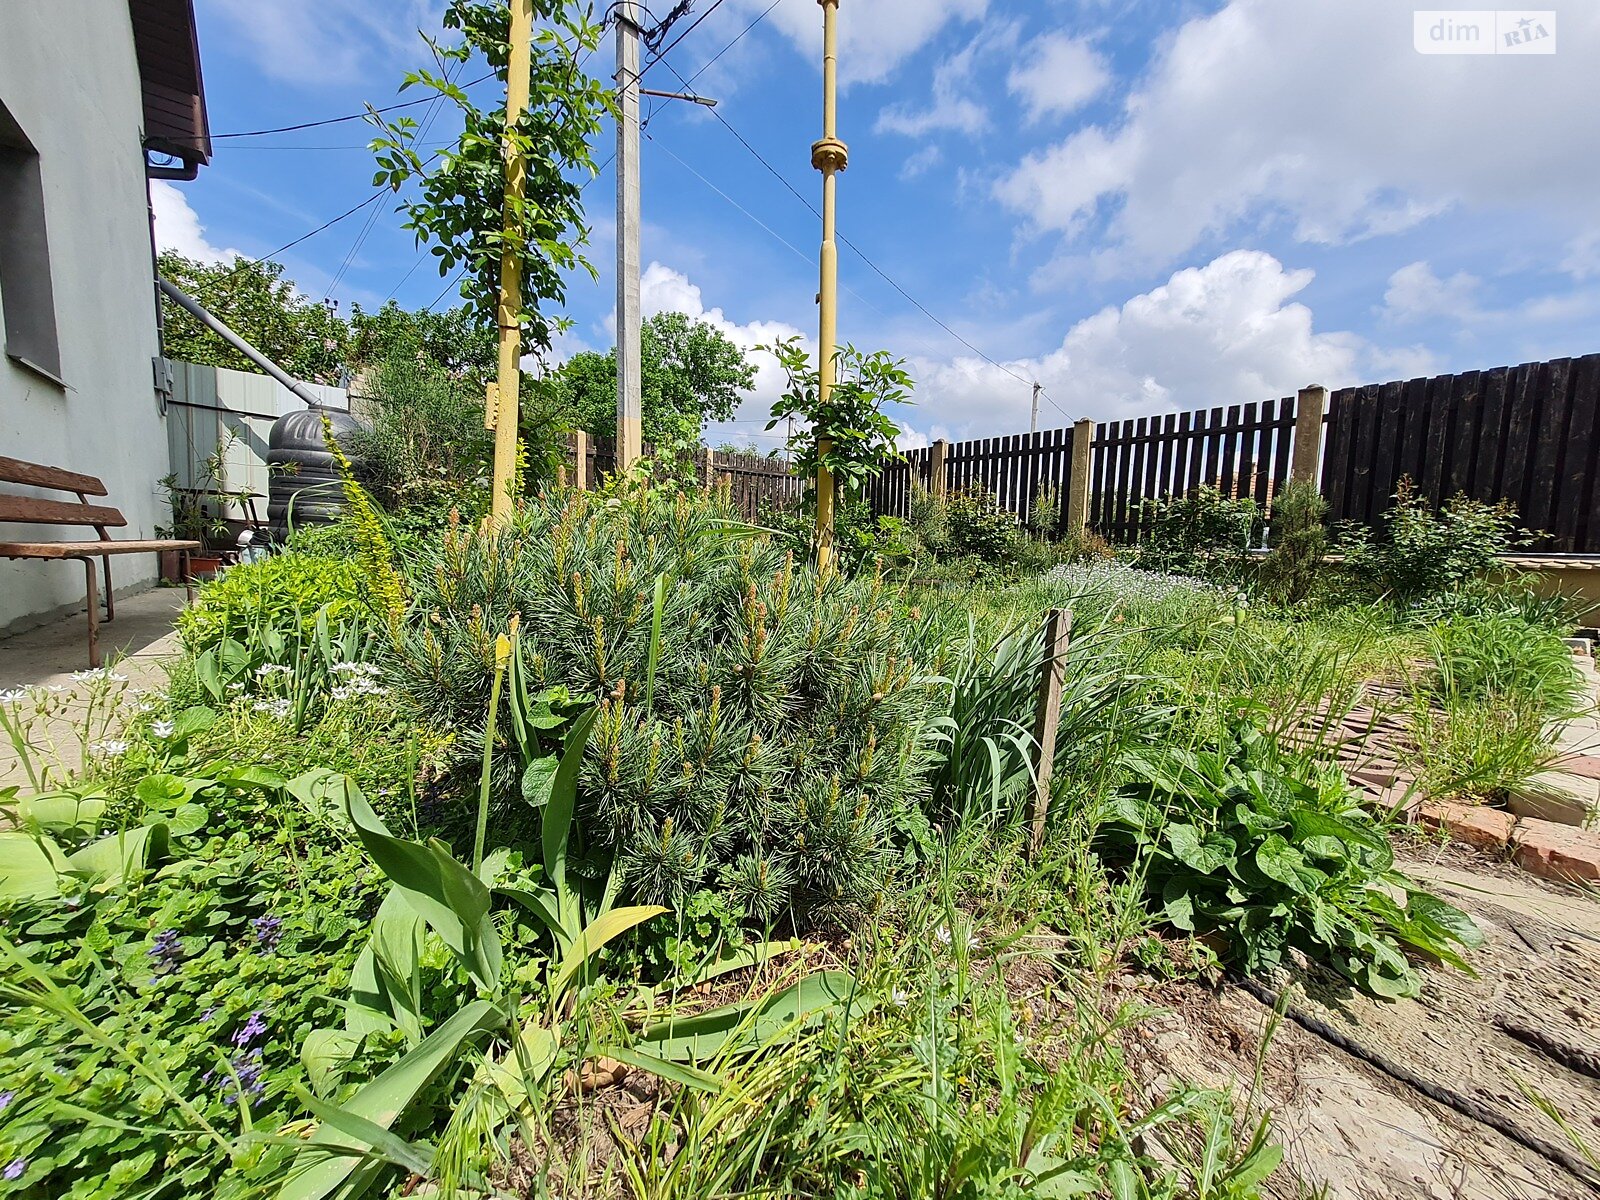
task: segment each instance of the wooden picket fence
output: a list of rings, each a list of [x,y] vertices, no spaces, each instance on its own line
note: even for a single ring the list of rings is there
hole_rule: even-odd
[[[1549,553],[1600,554],[1600,353],[1580,357],[1342,389],[1306,388],[1296,396],[1004,437],[943,444],[910,452],[869,485],[866,496],[879,515],[906,516],[914,484],[934,491],[983,490],[1026,523],[1045,492],[1057,493],[1062,528],[1088,528],[1115,542],[1138,541],[1145,502],[1188,493],[1205,483],[1229,497],[1251,497],[1266,512],[1291,477],[1317,483],[1329,504],[1329,518],[1375,525],[1390,506],[1401,477],[1411,478],[1417,493],[1435,506],[1456,495],[1514,505],[1524,528],[1541,536],[1531,549]],[[1076,461],[1089,464],[1081,476],[1072,469]]]
[[[691,466],[699,482],[706,487],[726,483],[735,507],[746,520],[757,521],[765,510],[787,507],[798,502],[803,489],[803,481],[791,473],[785,460],[742,453],[727,453],[700,447],[692,456]],[[582,455],[583,472],[573,474],[573,481],[584,487],[596,487],[616,470],[616,438],[573,434],[568,436],[566,461],[570,471]],[[649,443],[644,443],[643,455],[653,457],[656,449]]]

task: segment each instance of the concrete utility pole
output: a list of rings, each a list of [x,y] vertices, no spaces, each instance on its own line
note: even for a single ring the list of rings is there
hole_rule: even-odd
[[[511,487],[515,471],[518,429],[521,341],[520,316],[523,308],[521,262],[515,249],[527,166],[512,134],[529,104],[533,23],[533,0],[510,0],[510,18],[506,130],[504,141],[505,173],[501,283],[497,315],[498,333],[498,380],[487,402],[495,433],[492,480],[491,523],[498,525],[509,516],[512,509]]]
[[[1035,381],[1032,386],[1032,402],[1030,426],[1030,433],[1036,433],[1038,429],[1039,402],[1042,385]]]
[[[823,234],[820,256],[819,321],[819,405],[828,405],[835,382],[837,341],[837,253],[835,241],[836,207],[835,175],[848,167],[848,147],[837,137],[836,116],[837,18],[839,0],[818,0],[824,11],[824,137],[812,145],[811,164],[823,174]],[[816,484],[817,492],[816,534],[818,570],[825,573],[832,568],[835,489],[831,473],[819,465]],[[819,457],[832,449],[827,442],[819,439]]]
[[[616,87],[619,107],[616,162],[617,196],[616,248],[617,262],[617,468],[624,471],[642,456],[642,405],[640,283],[640,179],[639,76],[640,44],[639,6],[636,0],[620,0],[612,7],[616,30]]]

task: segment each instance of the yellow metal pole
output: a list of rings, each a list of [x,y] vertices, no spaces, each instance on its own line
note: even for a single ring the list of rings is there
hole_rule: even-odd
[[[847,168],[848,148],[836,135],[837,10],[840,0],[818,0],[824,11],[824,136],[812,146],[812,165],[823,174],[823,233],[820,256],[819,319],[819,405],[828,405],[835,380],[837,341],[837,256],[835,236],[836,210],[836,173]],[[825,573],[832,568],[835,495],[834,482],[828,469],[819,466],[816,483],[817,493],[816,530],[818,569]],[[825,455],[831,447],[826,441],[818,440],[819,455]]]
[[[510,22],[507,100],[507,127],[504,141],[505,183],[500,293],[497,316],[498,330],[497,394],[490,522],[497,525],[509,517],[512,507],[511,487],[515,469],[518,427],[521,343],[520,316],[523,304],[520,258],[515,250],[522,221],[521,211],[525,188],[526,162],[511,134],[529,105],[534,0],[510,0]]]

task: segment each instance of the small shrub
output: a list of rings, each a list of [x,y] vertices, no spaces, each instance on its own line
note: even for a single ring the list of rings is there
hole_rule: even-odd
[[[1153,569],[1197,574],[1210,578],[1237,580],[1242,574],[1260,522],[1260,512],[1252,499],[1225,497],[1217,488],[1205,484],[1184,495],[1144,501],[1139,513],[1140,537],[1136,550],[1137,562]]]
[[[888,884],[907,838],[917,838],[938,695],[908,648],[893,593],[878,580],[817,575],[776,538],[741,523],[716,497],[665,497],[635,490],[606,499],[582,492],[530,502],[498,537],[458,527],[413,578],[416,620],[404,632],[390,670],[390,685],[430,719],[456,731],[458,745],[475,775],[493,670],[495,638],[519,613],[530,686],[563,689],[578,702],[598,701],[602,709],[584,761],[579,802],[591,853],[614,857],[626,886],[641,899],[675,901],[725,874],[734,902],[759,922],[789,911],[839,910],[871,904]],[[502,802],[515,804],[517,779],[500,778]]]
[[[1318,782],[1302,778],[1272,740],[1246,718],[1237,718],[1214,746],[1175,756],[1141,782],[1122,788],[1112,801],[1100,831],[1105,852],[1143,881],[1152,903],[1173,927],[1192,934],[1222,934],[1243,970],[1255,975],[1284,965],[1289,950],[1298,950],[1363,990],[1386,999],[1417,995],[1422,981],[1401,949],[1409,946],[1464,969],[1458,949],[1480,945],[1483,937],[1467,915],[1415,887],[1395,870],[1389,839],[1354,805],[1344,788],[1332,806]]]
[[[214,647],[227,637],[245,644],[255,631],[265,628],[286,629],[297,626],[303,638],[311,638],[320,612],[326,611],[332,625],[363,619],[365,612],[361,597],[363,575],[358,565],[349,559],[292,550],[232,567],[201,587],[193,604],[179,614],[177,625],[185,650],[194,655]]]
[[[1406,608],[1423,599],[1453,591],[1482,578],[1496,566],[1499,557],[1536,539],[1518,528],[1515,509],[1505,503],[1493,505],[1459,496],[1448,501],[1435,513],[1409,479],[1401,479],[1393,507],[1384,514],[1382,536],[1375,540],[1364,527],[1346,525],[1340,529],[1335,548],[1344,555],[1347,570],[1397,607]]]
[[[1327,534],[1324,523],[1328,507],[1314,484],[1297,480],[1289,484],[1274,500],[1272,508],[1271,549],[1261,565],[1259,579],[1267,597],[1281,604],[1298,605],[1309,598],[1321,573],[1327,546]]]

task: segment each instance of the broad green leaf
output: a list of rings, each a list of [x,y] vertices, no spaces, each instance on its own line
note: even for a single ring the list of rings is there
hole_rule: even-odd
[[[612,910],[597,918],[582,930],[562,959],[551,986],[552,1005],[559,1001],[567,988],[594,954],[613,938],[641,923],[667,912],[666,908],[659,906],[631,906]]]
[[[387,1131],[438,1073],[450,1064],[474,1035],[503,1021],[501,1013],[489,1001],[480,1000],[467,1004],[438,1027],[428,1038],[375,1078],[361,1087],[341,1108],[351,1116]],[[339,1190],[361,1165],[370,1145],[324,1120],[296,1158],[278,1194],[279,1200],[321,1200]]]
[[[90,876],[109,886],[116,886],[142,875],[148,864],[165,856],[168,838],[168,826],[159,823],[135,828],[107,836],[67,856],[68,870]]]
[[[571,823],[575,806],[578,775],[586,743],[599,712],[598,708],[591,708],[575,721],[568,733],[558,767],[543,814],[541,837],[544,862],[550,881],[561,892],[566,888],[566,863]]]
[[[1233,844],[1226,839],[1213,834],[1202,838],[1196,826],[1183,823],[1173,823],[1166,826],[1163,833],[1175,857],[1186,866],[1203,875],[1208,875],[1229,863],[1233,856]]]
[[[183,710],[173,720],[173,731],[169,740],[182,741],[208,729],[215,723],[217,716],[215,711],[207,707],[195,706]],[[236,642],[228,641],[225,645],[239,646]]]
[[[14,832],[0,833],[0,896],[28,899],[46,899],[60,895],[60,873],[68,869],[66,857],[51,838]]]
[[[1256,867],[1265,875],[1297,892],[1305,890],[1298,870],[1304,865],[1303,857],[1281,836],[1275,833],[1267,836],[1256,849],[1254,860]]]
[[[364,848],[411,906],[457,956],[484,992],[498,990],[502,951],[490,914],[491,893],[479,878],[455,859],[448,846],[436,838],[425,844],[391,836],[354,783],[346,778],[343,782],[346,809]]]
[[[550,798],[555,782],[560,760],[557,756],[551,755],[533,759],[528,765],[523,774],[521,787],[524,800],[530,805],[536,808],[543,808]]]
[[[430,1157],[388,1130],[339,1106],[320,1099],[302,1088],[296,1087],[294,1093],[297,1099],[326,1125],[330,1125],[356,1142],[364,1145],[379,1154],[387,1161],[408,1171],[412,1174],[426,1176],[431,1170]]]
[[[17,801],[17,814],[20,825],[30,832],[48,832],[56,830],[76,829],[88,833],[95,832],[106,807],[106,800],[98,795],[81,795],[75,792],[63,791],[37,794]]]
[[[199,804],[186,803],[181,805],[171,817],[168,824],[170,833],[179,836],[187,836],[197,832],[204,828],[209,818],[208,810]]]
[[[325,768],[314,768],[286,782],[284,789],[314,817],[338,828],[350,831],[354,829],[345,802],[346,776]]]
[[[213,780],[206,778],[180,777],[172,774],[158,773],[144,776],[135,787],[135,796],[149,808],[163,811],[173,809],[189,801],[201,791],[213,785]]]
[[[717,1076],[684,1063],[674,1062],[631,1048],[613,1046],[600,1049],[597,1054],[615,1059],[634,1068],[647,1071],[669,1082],[713,1093],[720,1092],[726,1086],[726,1082]]]
[[[824,972],[810,975],[793,986],[760,999],[723,1006],[688,1017],[666,1019],[642,1031],[635,1045],[663,1058],[675,1061],[706,1061],[731,1048],[758,1048],[814,1015],[845,1003],[857,989],[853,976],[842,972]]]
[[[321,1094],[328,1094],[337,1084],[346,1065],[360,1047],[362,1035],[346,1029],[315,1029],[307,1033],[301,1047],[300,1058],[313,1088]]]

